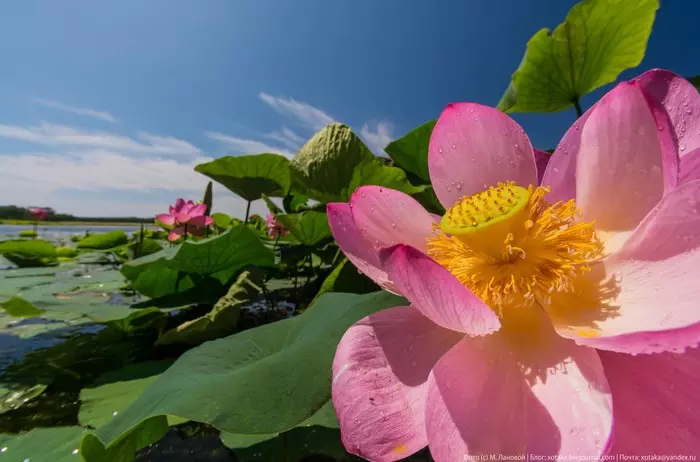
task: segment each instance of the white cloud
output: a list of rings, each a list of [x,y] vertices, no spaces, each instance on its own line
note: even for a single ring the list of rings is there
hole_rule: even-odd
[[[291,130],[286,127],[283,127],[281,132],[277,131],[266,135],[268,138],[273,139],[284,144],[286,146],[292,149],[297,150],[303,145],[306,140],[302,137],[298,135]]]
[[[199,201],[209,179],[193,170],[196,164],[213,160],[202,157],[183,164],[170,159],[136,158],[105,150],[92,150],[83,152],[58,154],[36,153],[24,153],[0,156],[3,167],[0,171],[0,195],[4,203],[22,206],[37,205],[53,207],[57,211],[82,216],[136,216],[147,217],[166,210],[170,202],[181,196]],[[214,193],[214,211],[220,211],[242,218],[245,213],[246,202],[215,182]],[[162,202],[154,200],[152,194],[158,190],[172,191],[172,200]],[[142,193],[143,200],[125,201],[120,193]],[[252,206],[253,212],[263,214],[267,210],[263,202],[259,201]],[[99,193],[103,196],[105,192],[113,194],[114,200],[92,198],[90,193]],[[77,190],[85,193],[76,197],[61,195],[60,191]]]
[[[392,132],[393,128],[391,123],[386,121],[379,121],[373,129],[367,123],[360,129],[360,136],[370,149],[377,155],[386,155],[384,149],[393,139]]]
[[[75,107],[58,102],[39,98],[32,98],[32,102],[45,106],[72,113],[83,115],[110,122],[117,122],[117,119],[109,113],[86,108]]]
[[[206,132],[205,135],[214,140],[221,142],[235,152],[232,153],[239,154],[275,153],[283,155],[286,157],[291,158],[294,154],[286,149],[269,145],[261,141],[236,137],[218,132]]]
[[[277,97],[261,92],[259,96],[261,100],[282,114],[292,116],[298,120],[301,124],[312,129],[317,130],[337,121],[332,117],[322,110],[311,105],[291,98]],[[386,155],[383,149],[394,139],[392,135],[392,124],[387,121],[379,121],[372,127],[367,123],[360,129],[360,136],[376,155]],[[289,148],[298,149],[303,143],[304,139],[285,127],[279,132],[272,132],[268,137],[282,143]]]
[[[279,112],[286,115],[291,115],[300,121],[305,125],[316,130],[320,129],[327,125],[335,122],[335,119],[320,109],[306,103],[297,101],[291,98],[276,97],[263,92],[259,94],[261,100]]]
[[[163,137],[142,132],[137,136],[143,141],[138,141],[132,138],[112,133],[87,131],[64,125],[42,123],[36,126],[20,126],[0,124],[0,137],[16,139],[51,146],[80,146],[93,148],[166,155],[200,155],[200,150],[189,142],[172,137]]]

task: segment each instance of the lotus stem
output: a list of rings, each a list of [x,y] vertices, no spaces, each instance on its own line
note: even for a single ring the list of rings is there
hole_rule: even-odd
[[[244,224],[247,225],[249,220],[249,216],[251,204],[251,201],[249,200],[248,199],[246,211]]]

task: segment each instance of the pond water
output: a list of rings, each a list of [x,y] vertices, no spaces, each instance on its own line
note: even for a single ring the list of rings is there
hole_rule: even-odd
[[[69,238],[74,235],[79,234],[108,232],[116,230],[122,230],[129,234],[139,231],[141,225],[122,225],[118,226],[110,225],[53,225],[45,226],[39,225],[37,231],[41,238],[49,240],[59,238]],[[0,238],[4,238],[17,237],[21,231],[33,229],[33,225],[10,225],[0,224]],[[150,225],[146,227],[152,228]]]

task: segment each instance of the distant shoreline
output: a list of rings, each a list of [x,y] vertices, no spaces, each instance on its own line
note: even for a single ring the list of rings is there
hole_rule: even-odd
[[[107,227],[112,226],[120,226],[139,227],[143,223],[138,222],[125,222],[113,221],[115,222],[97,221],[41,221],[37,223],[39,228],[55,226],[103,226]],[[0,219],[0,225],[33,226],[36,222],[29,220]],[[144,227],[158,227],[153,223],[144,223],[143,222]]]

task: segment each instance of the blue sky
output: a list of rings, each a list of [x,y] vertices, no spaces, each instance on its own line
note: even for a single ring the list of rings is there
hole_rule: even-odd
[[[271,151],[291,155],[313,132],[334,119],[351,125],[377,153],[389,141],[425,121],[436,118],[447,102],[468,100],[495,106],[522,56],[528,39],[540,28],[557,26],[575,2],[559,0],[446,0],[438,2],[398,0],[325,1],[321,0],[208,0],[204,3],[180,0],[122,0],[118,2],[25,0],[6,4],[0,19],[0,51],[4,68],[0,75],[0,204],[44,205],[81,216],[150,215],[164,209],[178,195],[199,199],[207,180],[191,170],[200,161],[223,155]],[[696,26],[700,4],[687,0],[663,0],[644,61],[639,68],[623,73],[626,78],[653,67],[664,67],[685,75],[700,75],[700,30]],[[515,115],[538,148],[552,148],[575,117],[573,109],[559,113]],[[220,188],[215,195],[216,210],[242,215],[243,203]],[[583,101],[586,108],[602,93],[601,89]]]

